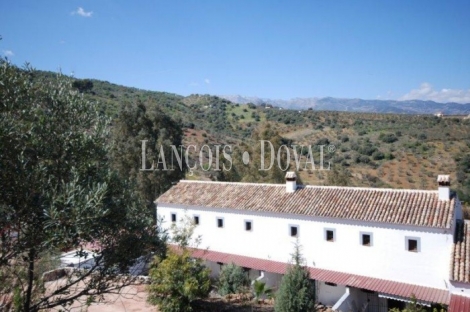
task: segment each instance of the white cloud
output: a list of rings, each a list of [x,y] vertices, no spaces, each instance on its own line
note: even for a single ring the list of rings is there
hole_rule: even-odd
[[[13,51],[9,50],[3,50],[3,55],[7,57],[11,57],[14,56],[14,55]]]
[[[77,10],[72,12],[72,15],[76,14],[79,15],[83,17],[91,17],[93,13],[93,11],[90,11],[86,12],[82,7],[78,7]]]
[[[465,90],[463,89],[447,89],[435,90],[430,83],[425,82],[420,85],[419,89],[414,89],[402,96],[399,100],[429,100],[442,103],[452,102],[461,103],[470,103],[470,89]]]
[[[207,84],[210,84],[211,83],[209,79],[207,78],[203,81]]]

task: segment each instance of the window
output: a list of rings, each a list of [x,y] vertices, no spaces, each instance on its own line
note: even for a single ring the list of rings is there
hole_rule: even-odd
[[[420,250],[420,239],[416,237],[406,237],[406,250],[410,252],[419,252]]]
[[[325,240],[329,242],[334,242],[335,240],[335,230],[333,229],[325,229]]]
[[[223,218],[217,218],[217,227],[219,228],[223,228],[224,226],[224,222]]]
[[[176,222],[176,213],[171,213],[171,222]]]
[[[372,246],[373,244],[373,238],[372,233],[366,232],[361,232],[360,235],[361,240],[361,244],[364,246]]]
[[[363,234],[362,237],[362,245],[366,246],[370,246],[370,243],[371,239],[370,235],[366,234]]]
[[[290,236],[293,237],[298,237],[298,226],[295,225],[291,225],[290,228]]]
[[[195,225],[199,225],[199,216],[198,215],[194,215],[193,218],[194,223]]]
[[[245,223],[245,231],[252,231],[252,221],[248,220],[246,220]]]
[[[417,240],[411,239],[409,240],[408,241],[408,251],[417,252],[418,249],[417,246],[418,245]]]
[[[332,286],[332,287],[336,287],[337,285],[338,284],[327,282],[325,282],[325,285]]]

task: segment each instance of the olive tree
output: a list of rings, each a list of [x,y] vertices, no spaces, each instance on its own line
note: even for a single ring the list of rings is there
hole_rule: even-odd
[[[60,75],[53,79],[38,81],[32,79],[34,71],[28,67],[21,69],[1,59],[0,64],[0,296],[18,311],[36,311],[61,306],[63,310],[72,302],[77,300],[88,303],[98,299],[105,293],[118,291],[124,286],[135,281],[132,277],[122,274],[141,257],[162,249],[162,243],[157,234],[155,224],[144,203],[134,190],[134,186],[113,172],[108,163],[109,143],[109,119],[99,113],[96,104],[86,100],[73,88],[69,79]],[[89,270],[68,270],[58,283],[45,282],[41,275],[44,265],[39,265],[44,258],[66,250],[78,250],[77,254],[94,258],[94,263]]]

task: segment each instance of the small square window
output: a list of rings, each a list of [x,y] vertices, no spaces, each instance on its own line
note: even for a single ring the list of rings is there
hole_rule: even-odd
[[[372,241],[371,234],[364,234],[360,235],[362,236],[362,245],[365,246],[370,246],[372,245]]]
[[[176,217],[177,219],[176,214],[176,213],[171,213],[171,222],[176,222]]]
[[[290,226],[290,236],[293,237],[298,237],[298,226]]]
[[[245,221],[245,231],[252,231],[252,221]]]
[[[326,230],[326,240],[329,242],[334,242],[335,238],[334,240],[334,231],[332,230]]]
[[[417,247],[418,243],[417,241],[418,240],[410,239],[408,241],[408,251],[417,252],[418,248],[417,249],[418,245]]]
[[[223,228],[224,226],[224,222],[223,218],[217,218],[217,227],[219,228]]]
[[[199,216],[195,215],[193,220],[195,225],[199,225]]]

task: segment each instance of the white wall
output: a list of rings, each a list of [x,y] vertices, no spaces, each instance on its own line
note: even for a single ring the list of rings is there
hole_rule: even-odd
[[[316,290],[317,288],[317,294],[316,294],[318,302],[319,302],[325,305],[331,306],[335,305],[339,298],[340,298],[345,294],[346,290],[346,286],[342,285],[332,286],[328,285],[323,282],[319,281],[316,281],[317,285]]]
[[[451,293],[457,295],[468,297],[470,297],[470,284],[466,283],[455,282],[451,282],[449,288]]]
[[[189,207],[161,205],[157,207],[157,212],[166,221],[162,226],[168,228],[171,223],[170,213],[177,213],[177,221],[186,214],[192,217],[195,214],[199,215],[200,225],[196,228],[195,235],[202,235],[202,243],[199,248],[207,248],[211,250],[283,262],[290,261],[296,239],[289,235],[289,225],[299,225],[299,242],[302,247],[302,252],[308,266],[414,284],[438,288],[446,290],[449,273],[451,247],[453,243],[452,232],[439,229],[423,228],[335,219],[317,218],[296,215],[243,211],[231,209],[210,209],[199,207],[184,210]],[[406,251],[406,237],[417,237],[420,241],[420,250],[418,253]],[[371,232],[373,235],[371,248],[360,245],[360,232]],[[335,229],[335,242],[327,242],[324,238],[325,227]],[[244,220],[252,220],[252,232],[245,231]],[[224,228],[218,228],[216,217],[224,217]]]

